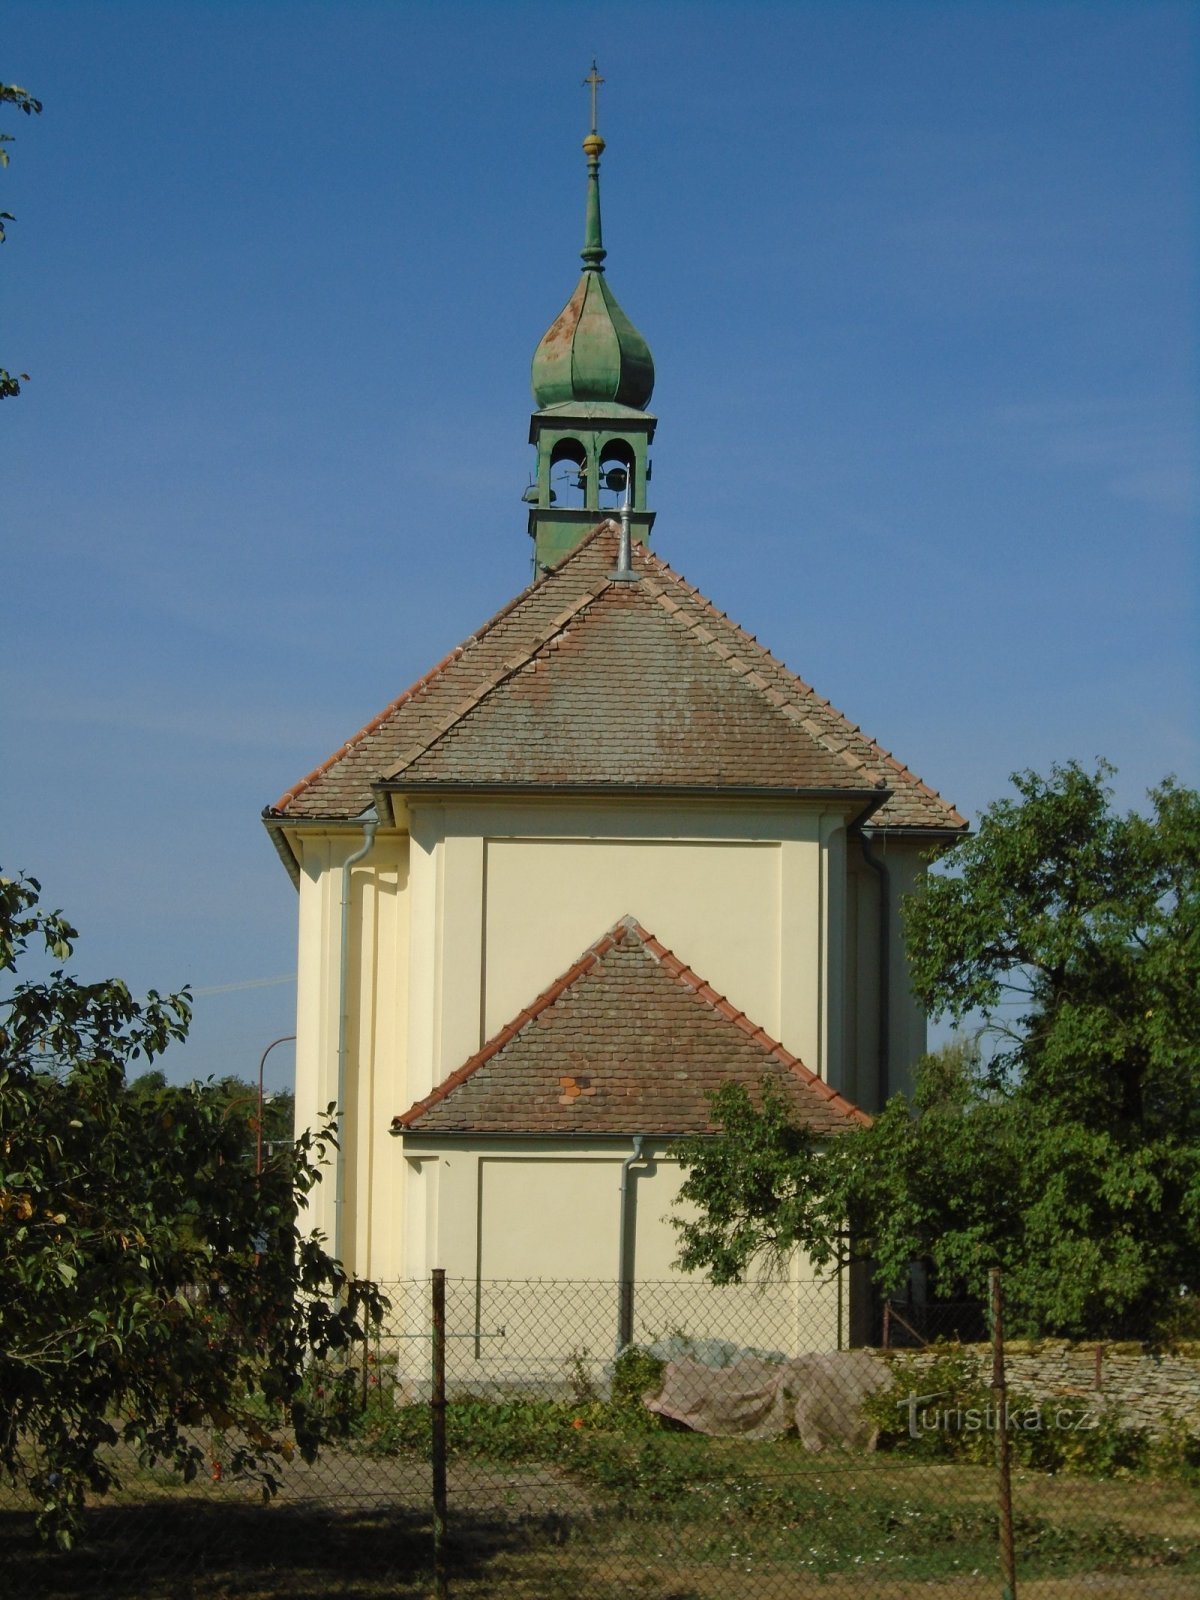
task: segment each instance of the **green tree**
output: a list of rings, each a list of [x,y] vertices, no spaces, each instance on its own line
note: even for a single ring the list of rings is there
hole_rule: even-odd
[[[246,1155],[246,1127],[205,1084],[173,1088],[154,1078],[132,1093],[125,1077],[127,1064],[152,1059],[187,1032],[188,993],[135,1000],[119,979],[85,985],[64,972],[77,934],[61,915],[40,909],[36,880],[0,878],[0,970],[15,974],[19,964],[42,964],[44,975],[12,982],[0,1005],[0,1469],[32,1490],[46,1536],[70,1543],[86,1492],[103,1493],[115,1480],[108,1447],[122,1440],[149,1462],[166,1462],[190,1479],[205,1456],[197,1430],[226,1429],[231,1473],[256,1477],[267,1495],[277,1486],[273,1471],[296,1450],[310,1460],[320,1444],[322,1422],[303,1403],[304,1363],[364,1338],[384,1307],[373,1285],[351,1280],[323,1250],[320,1236],[300,1231],[300,1206],[334,1137],[333,1121],[275,1155],[259,1179]]]
[[[43,104],[24,89],[17,86],[0,83],[0,105],[9,104],[26,115],[41,114]],[[21,373],[16,379],[5,368],[0,368],[0,398],[11,397],[20,393],[20,380],[28,380],[28,374]],[[13,135],[0,130],[0,167],[8,167],[9,155],[4,146],[13,141]],[[0,210],[0,244],[6,241],[5,223],[16,220],[10,212]]]
[[[696,1220],[680,1223],[682,1264],[728,1282],[760,1254],[782,1256],[799,1243],[823,1266],[867,1255],[884,1290],[896,1290],[916,1259],[931,1264],[942,1296],[982,1297],[989,1267],[1002,1266],[1013,1329],[1029,1333],[1152,1333],[1168,1325],[1184,1294],[1200,1287],[1200,796],[1168,780],[1152,792],[1149,815],[1115,813],[1103,763],[1092,774],[1071,763],[1042,778],[1027,772],[1013,777],[1017,798],[998,801],[905,910],[914,991],[935,1016],[980,1017],[995,1049],[985,1064],[972,1047],[954,1047],[920,1064],[913,1101],[895,1096],[872,1123],[817,1149],[768,1095],[756,1107],[744,1092],[727,1085],[715,1100],[722,1136],[683,1144],[684,1198],[700,1208]]]
[[[239,1136],[242,1159],[255,1161],[257,1151],[258,1085],[231,1074],[218,1078],[195,1083],[190,1086],[198,1096],[209,1099],[219,1114],[232,1123]],[[292,1144],[295,1114],[294,1095],[290,1089],[265,1093],[263,1101],[263,1131],[264,1153],[268,1155],[275,1146]],[[167,1079],[161,1069],[154,1068],[139,1074],[129,1082],[128,1091],[134,1100],[147,1104],[168,1088]]]

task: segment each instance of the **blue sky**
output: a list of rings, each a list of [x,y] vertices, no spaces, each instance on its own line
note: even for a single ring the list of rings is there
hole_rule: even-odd
[[[79,974],[121,973],[135,989],[198,987],[194,1039],[165,1061],[173,1076],[254,1072],[263,1045],[292,1028],[292,984],[229,988],[294,972],[295,896],[257,819],[268,804],[527,581],[528,358],[575,283],[582,240],[584,72],[599,57],[609,281],[656,356],[655,548],[860,724],[972,816],[1021,768],[1108,756],[1125,806],[1169,771],[1197,783],[1196,9],[1185,4],[421,4],[8,0],[0,72],[45,100],[40,119],[6,117],[13,165],[0,175],[0,208],[17,214],[2,252],[0,364],[33,374],[21,398],[3,403],[4,689],[3,866],[32,871],[80,927]],[[285,1082],[291,1057],[279,1049],[267,1083]]]

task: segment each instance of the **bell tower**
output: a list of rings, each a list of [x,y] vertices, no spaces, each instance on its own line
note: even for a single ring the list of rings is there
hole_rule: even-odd
[[[627,505],[632,538],[647,543],[655,514],[646,507],[651,465],[648,452],[657,420],[645,410],[653,391],[654,369],[649,347],[619,305],[605,277],[598,170],[605,145],[596,128],[596,93],[601,82],[594,63],[585,84],[591,91],[591,128],[582,145],[588,163],[582,275],[568,302],[539,343],[532,361],[532,389],[537,408],[531,417],[530,440],[537,452],[536,479],[526,491],[536,574],[564,557],[596,522]]]

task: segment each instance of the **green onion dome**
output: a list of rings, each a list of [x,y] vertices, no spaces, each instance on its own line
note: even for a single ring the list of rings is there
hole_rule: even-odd
[[[604,277],[599,198],[599,157],[604,148],[604,141],[593,131],[583,142],[589,168],[583,273],[569,301],[539,343],[532,361],[532,390],[540,409],[570,402],[614,402],[640,410],[646,407],[653,391],[654,369],[649,347],[619,305]]]

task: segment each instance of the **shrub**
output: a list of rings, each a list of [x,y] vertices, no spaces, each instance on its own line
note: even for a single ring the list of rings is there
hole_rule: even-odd
[[[619,1353],[614,1364],[611,1389],[611,1407],[624,1421],[632,1417],[653,1423],[657,1420],[645,1407],[645,1398],[650,1395],[657,1396],[661,1391],[666,1363],[639,1345],[629,1345]]]
[[[891,1385],[869,1396],[863,1404],[863,1414],[878,1427],[878,1447],[932,1458],[977,1461],[990,1459],[992,1437],[984,1422],[991,1414],[992,1392],[983,1381],[975,1358],[957,1346],[935,1345],[933,1361],[918,1361],[910,1358],[893,1363]]]
[[[1200,1435],[1183,1419],[1171,1419],[1159,1434],[1126,1423],[1119,1408],[1066,1398],[1041,1401],[1011,1389],[1006,1394],[1006,1417],[1013,1463],[1040,1471],[1108,1477],[1141,1473],[1193,1480],[1200,1477]],[[993,1460],[997,1419],[993,1392],[983,1380],[976,1358],[961,1348],[935,1345],[932,1360],[907,1359],[893,1364],[891,1385],[864,1401],[863,1413],[879,1427],[879,1448],[922,1457],[982,1464]]]

